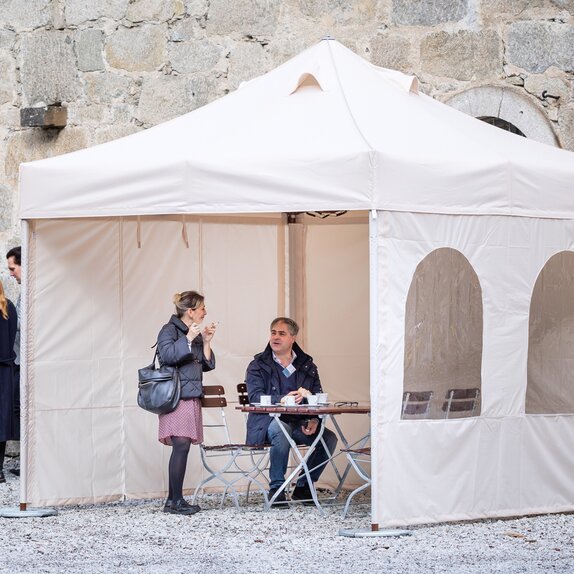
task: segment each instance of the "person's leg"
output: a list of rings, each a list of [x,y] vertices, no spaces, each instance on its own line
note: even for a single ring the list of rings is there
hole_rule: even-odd
[[[6,441],[1,441],[0,444],[0,483],[2,483],[6,482],[3,470],[3,466],[4,462],[6,446]]]
[[[325,429],[322,438],[327,446],[329,452],[326,451],[321,440],[307,461],[307,465],[309,469],[313,469],[310,473],[311,479],[313,483],[317,481],[324,469],[329,458],[335,451],[337,443],[337,436],[330,429]],[[315,440],[317,433],[313,435],[305,435],[299,428],[292,434],[297,443],[310,445]],[[307,476],[302,472],[297,482],[297,487],[307,487]]]
[[[170,457],[168,469],[169,477],[169,493],[168,497],[172,502],[183,498],[182,492],[187,463],[188,455],[191,443],[190,439],[186,437],[172,437],[172,453]]]
[[[283,424],[291,437],[292,431],[290,426],[279,422],[278,418],[273,418],[267,432],[268,439],[271,445],[270,454],[270,469],[269,474],[270,486],[270,490],[277,490],[284,482],[290,451],[290,445],[284,433],[278,425]]]

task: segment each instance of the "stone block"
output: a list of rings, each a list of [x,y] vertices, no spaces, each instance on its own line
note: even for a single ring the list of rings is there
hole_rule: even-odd
[[[0,232],[5,232],[11,228],[14,222],[15,217],[14,210],[14,191],[10,188],[4,185],[0,185]]]
[[[90,21],[95,21],[104,18],[109,18],[115,20],[120,20],[125,17],[128,5],[130,0],[65,0],[65,15],[67,26],[75,26]]]
[[[67,107],[56,105],[44,106],[25,108],[21,108],[20,113],[20,122],[23,127],[61,128],[66,126],[67,122]]]
[[[326,16],[334,23],[358,25],[372,21],[377,15],[377,4],[376,0],[364,0],[360,2],[349,2],[345,0],[298,0],[297,4],[302,15],[317,20],[325,21]]]
[[[574,70],[574,27],[566,24],[551,22],[526,22],[516,22],[510,25],[507,33],[506,52],[506,59],[512,64],[533,73],[542,73],[552,65],[563,70]]]
[[[107,126],[96,131],[94,144],[106,143],[113,140],[133,134],[142,130],[133,124],[129,124],[127,125],[119,125]]]
[[[136,114],[136,118],[147,126],[155,125],[193,110],[209,102],[217,97],[216,79],[199,76],[195,77],[173,76],[164,76],[160,78],[152,77],[144,79],[139,105]]]
[[[205,31],[196,18],[185,18],[170,25],[169,32],[169,41],[174,42],[182,42],[197,39],[201,39],[205,37]]]
[[[195,40],[188,42],[172,42],[168,44],[168,58],[173,69],[181,74],[189,74],[199,72],[211,72],[216,70],[223,71],[227,68],[225,62],[220,63],[224,55],[224,51],[223,47],[209,40]]]
[[[535,13],[537,9],[543,7],[547,0],[481,0],[479,6],[480,14],[483,20],[487,22],[493,22],[500,21],[501,18],[510,19],[516,18],[525,19],[529,19],[529,15]]]
[[[86,103],[85,100],[69,105],[69,125],[95,126],[93,125],[99,126],[104,125],[110,122],[110,108],[108,105],[92,103]]]
[[[51,10],[51,0],[2,0],[0,8],[0,21],[3,25],[12,29],[18,32],[35,29],[46,25],[50,22]]]
[[[103,49],[104,35],[102,30],[93,29],[79,30],[76,39],[76,49],[78,65],[79,70],[84,72],[104,70]]]
[[[59,31],[42,31],[22,35],[19,56],[20,75],[24,102],[24,106],[34,105],[40,102],[48,104],[73,101],[81,94],[81,90],[73,47],[73,39],[70,33]]]
[[[250,37],[260,39],[269,39],[275,36],[282,0],[235,0],[232,4],[227,0],[210,0],[206,28],[210,35],[228,36],[233,38]]]
[[[238,42],[230,50],[229,58],[228,79],[231,88],[235,89],[244,81],[250,80],[265,73],[270,70],[273,66],[265,49],[258,42]]]
[[[134,72],[141,71],[153,71],[158,69],[166,60],[167,25],[163,24],[154,25],[144,24],[144,25],[132,28],[119,28],[108,40],[105,51],[107,62],[111,67]]]
[[[394,24],[412,26],[434,26],[448,22],[457,22],[462,20],[469,14],[469,0],[427,0],[423,1],[401,0],[392,0],[392,20]]]
[[[16,65],[13,55],[7,50],[0,49],[0,105],[13,102],[16,94],[16,88],[17,84],[16,75]]]
[[[55,156],[85,148],[90,144],[88,128],[70,127],[63,130],[24,130],[13,134],[8,141],[5,163],[5,175],[14,182],[17,182],[19,166],[21,163]]]
[[[453,35],[443,31],[431,34],[424,39],[421,44],[421,66],[425,72],[440,76],[452,78],[463,81],[480,80],[500,75],[502,71],[502,43],[495,31],[486,31],[477,33],[463,30]]]
[[[574,104],[565,105],[560,107],[559,116],[559,134],[561,146],[566,149],[574,152]]]
[[[567,78],[549,77],[545,75],[540,75],[534,74],[526,77],[524,81],[524,88],[530,93],[540,99],[548,99],[548,101],[556,103],[557,100],[568,101],[569,97],[569,86]]]
[[[410,40],[403,35],[380,34],[371,40],[370,45],[371,62],[376,65],[386,68],[407,72],[413,71],[414,66],[411,57],[411,49]]]
[[[185,13],[185,8],[183,0],[132,0],[127,9],[126,18],[132,22],[136,23],[145,22],[166,22],[174,18],[182,17]]]
[[[16,40],[16,36],[15,32],[8,30],[4,29],[0,29],[0,49],[5,49],[10,50],[14,47]]]
[[[84,74],[85,93],[88,100],[95,103],[111,103],[118,99],[124,100],[129,92],[130,86],[132,82],[128,77],[111,72],[95,72]]]
[[[196,18],[206,17],[209,7],[209,0],[186,0],[186,14],[187,14]]]

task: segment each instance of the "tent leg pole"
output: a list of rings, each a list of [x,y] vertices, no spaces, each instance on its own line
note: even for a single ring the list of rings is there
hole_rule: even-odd
[[[29,400],[27,380],[28,372],[28,307],[29,247],[29,226],[27,220],[22,220],[21,228],[22,266],[21,299],[20,319],[21,329],[21,338],[20,355],[21,359],[20,378],[20,397],[21,401],[20,436],[20,501],[27,499],[28,443],[28,418]],[[26,502],[20,502],[18,508],[0,508],[0,517],[9,518],[43,517],[57,515],[57,510],[48,508],[41,509],[29,508]]]

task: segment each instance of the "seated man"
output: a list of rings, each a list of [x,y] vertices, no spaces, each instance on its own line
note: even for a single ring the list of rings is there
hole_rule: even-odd
[[[311,357],[302,350],[295,341],[299,328],[296,322],[289,318],[279,317],[271,322],[269,343],[264,351],[256,355],[247,368],[246,381],[250,403],[259,403],[261,395],[271,395],[272,404],[278,403],[287,395],[293,395],[297,404],[303,403],[303,393],[297,392],[301,387],[313,394],[322,392],[318,371]],[[283,414],[279,420],[266,414],[249,413],[247,424],[247,444],[252,445],[271,444],[270,455],[270,484],[269,499],[273,496],[284,482],[290,451],[290,444],[278,424],[283,424],[295,443],[310,445],[318,434],[320,421],[317,417]],[[316,482],[324,469],[329,455],[320,441],[307,462],[312,481]],[[312,500],[308,503],[313,505],[311,492],[305,476],[302,472],[291,495],[292,500]],[[323,438],[330,452],[334,452],[337,442],[337,436],[331,431],[325,428]],[[280,492],[274,503],[286,503],[285,492]]]

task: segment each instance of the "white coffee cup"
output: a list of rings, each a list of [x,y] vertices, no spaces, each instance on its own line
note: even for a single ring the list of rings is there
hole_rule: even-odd
[[[310,405],[317,405],[318,403],[318,396],[316,395],[311,395],[307,397],[307,403]]]
[[[269,395],[260,395],[260,402],[261,406],[270,406],[271,404],[271,396]]]
[[[326,393],[319,393],[315,396],[317,396],[317,403],[320,404],[326,404],[328,401],[328,394]]]
[[[286,395],[284,398],[284,404],[287,406],[295,406],[296,402],[295,401],[295,396],[293,395]]]

